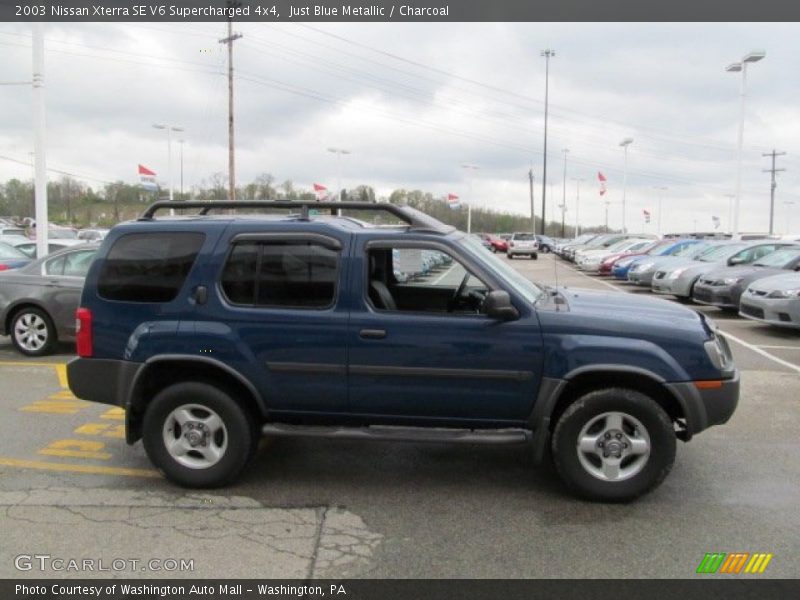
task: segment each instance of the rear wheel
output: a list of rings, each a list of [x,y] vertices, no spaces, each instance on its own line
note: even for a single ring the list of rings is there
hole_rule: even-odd
[[[13,345],[20,353],[30,356],[42,356],[50,353],[55,345],[57,336],[55,327],[49,315],[44,311],[35,307],[26,307],[21,309],[15,314],[11,326],[11,336]]]
[[[537,260],[538,258],[538,254],[536,253],[534,253],[530,255],[530,256],[532,260]]]
[[[148,407],[143,422],[143,444],[150,460],[172,481],[182,486],[196,488],[217,487],[227,484],[237,477],[255,453],[259,439],[256,421],[225,391],[209,384],[197,382],[185,382],[169,386],[157,394]]]
[[[630,389],[610,388],[586,394],[570,405],[559,419],[553,434],[552,448],[556,469],[567,485],[579,494],[591,500],[619,502],[630,501],[658,486],[670,471],[674,462],[676,447],[676,438],[670,418],[657,402],[645,394]]]
[[[506,255],[509,260],[513,259],[514,258],[512,254],[508,253]]]

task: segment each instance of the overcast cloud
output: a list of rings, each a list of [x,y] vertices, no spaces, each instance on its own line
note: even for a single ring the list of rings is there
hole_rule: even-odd
[[[729,195],[734,191],[740,77],[723,69],[752,49],[765,49],[768,57],[749,69],[743,180],[742,230],[763,231],[768,227],[769,189],[768,160],[760,155],[774,148],[789,154],[780,158],[776,208],[778,231],[800,229],[800,27],[796,24],[313,24],[246,24],[234,25],[245,36],[235,44],[238,184],[247,183],[263,171],[306,188],[317,182],[336,187],[336,158],[325,149],[337,145],[353,152],[342,160],[342,186],[369,184],[382,196],[399,187],[470,197],[463,163],[478,164],[472,194],[475,204],[526,214],[529,208],[527,172],[532,163],[536,180],[536,212],[540,212],[544,83],[543,48],[552,47],[548,157],[548,218],[554,218],[563,193],[563,149],[567,147],[567,221],[574,222],[576,178],[582,178],[580,211],[582,224],[603,224],[604,205],[598,196],[597,171],[608,176],[611,226],[620,227],[624,137],[635,138],[628,155],[628,229],[642,228],[642,209],[657,213],[658,186],[664,186],[663,230],[711,229],[714,214],[727,226]],[[46,26],[48,166],[82,175],[92,186],[119,179],[135,184],[137,163],[146,164],[167,181],[166,135],[150,126],[156,121],[185,127],[185,187],[227,169],[227,107],[226,54],[217,40],[225,35],[225,24],[160,24],[139,25],[63,24]],[[1,86],[0,155],[28,162],[32,145],[30,88]],[[0,23],[0,82],[30,79],[30,28]],[[30,168],[0,158],[0,179],[30,176]],[[790,209],[796,216],[787,226]]]

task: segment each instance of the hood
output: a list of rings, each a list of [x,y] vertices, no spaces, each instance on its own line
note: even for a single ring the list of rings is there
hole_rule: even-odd
[[[750,288],[767,292],[779,290],[789,290],[800,289],[800,273],[796,272],[789,272],[785,274],[776,275],[757,280],[750,285]]]
[[[631,331],[637,330],[646,331],[656,325],[662,325],[667,328],[677,329],[682,325],[696,329],[701,319],[695,311],[663,299],[618,292],[603,292],[580,288],[559,288],[566,300],[570,312],[595,318],[619,320],[625,324],[625,328]]]
[[[775,269],[767,267],[757,267],[751,264],[749,265],[740,265],[729,267],[714,268],[704,275],[704,279],[713,280],[722,280],[728,278],[743,278],[760,273],[767,275],[774,273]]]

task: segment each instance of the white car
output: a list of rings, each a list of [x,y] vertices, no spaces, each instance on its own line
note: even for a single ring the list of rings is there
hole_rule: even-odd
[[[578,269],[584,271],[595,272],[599,270],[600,264],[604,258],[610,255],[623,253],[648,246],[655,241],[651,239],[637,238],[623,240],[606,248],[585,251],[577,253],[575,263]]]
[[[538,258],[538,249],[539,245],[535,235],[536,234],[520,232],[521,233],[514,233],[508,243],[506,254],[510,260],[517,256],[528,256],[534,260]]]

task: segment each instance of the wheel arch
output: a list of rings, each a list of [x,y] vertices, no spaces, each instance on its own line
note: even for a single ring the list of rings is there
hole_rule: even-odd
[[[226,389],[256,419],[263,420],[267,413],[267,406],[262,396],[251,382],[233,368],[213,358],[178,355],[165,355],[152,358],[145,362],[133,378],[126,403],[126,438],[129,444],[141,438],[141,430],[143,415],[150,401],[157,392],[168,385],[185,381],[198,381]]]
[[[648,395],[662,407],[673,422],[678,425],[677,437],[685,441],[690,440],[695,429],[702,429],[704,416],[697,413],[698,407],[693,407],[658,375],[645,369],[627,365],[594,365],[575,369],[560,379],[543,379],[538,398],[528,424],[536,433],[535,458],[540,461],[543,456],[547,442],[559,418],[570,405],[582,396],[591,391],[604,388],[623,388],[635,390]]]

